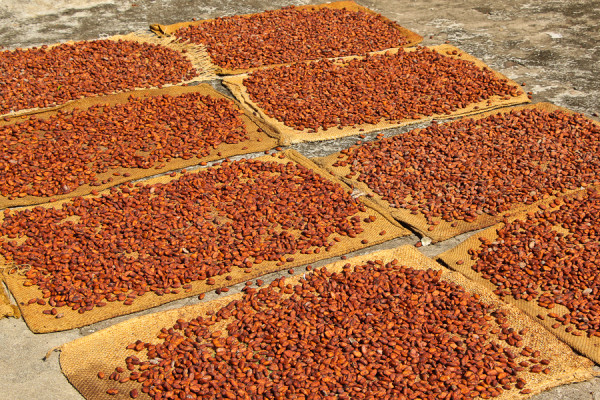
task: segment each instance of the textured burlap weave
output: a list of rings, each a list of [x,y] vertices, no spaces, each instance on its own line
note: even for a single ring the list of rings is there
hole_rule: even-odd
[[[17,197],[11,200],[4,196],[0,196],[0,209],[11,207],[44,203],[88,194],[94,189],[99,191],[124,182],[139,179],[169,171],[183,168],[236,155],[264,151],[275,147],[278,143],[273,137],[274,133],[269,127],[254,117],[235,101],[217,91],[207,84],[201,84],[193,86],[172,86],[160,89],[139,90],[98,97],[92,97],[76,100],[61,107],[60,111],[84,110],[95,105],[113,105],[127,103],[130,96],[143,98],[145,97],[165,95],[176,96],[188,93],[197,93],[219,99],[224,98],[232,100],[237,108],[244,112],[242,119],[248,133],[248,139],[239,143],[231,144],[223,143],[214,148],[204,157],[195,156],[187,160],[180,158],[173,158],[169,161],[164,163],[164,167],[159,168],[160,162],[154,167],[146,169],[138,168],[111,168],[107,172],[96,175],[99,182],[110,177],[112,182],[93,187],[87,184],[78,187],[73,191],[65,194],[48,197],[31,196]],[[8,121],[0,121],[0,127],[22,121],[32,116],[11,117]],[[37,119],[45,119],[58,113],[58,109],[34,115]],[[116,171],[120,176],[113,176]],[[131,176],[125,177],[125,172]]]
[[[243,294],[239,293],[234,295],[209,302],[135,318],[66,344],[61,349],[60,362],[62,370],[66,377],[86,399],[111,399],[116,398],[105,393],[108,388],[118,388],[120,392],[119,398],[126,398],[130,390],[141,385],[131,382],[121,384],[105,379],[101,380],[96,377],[97,371],[104,371],[108,375],[118,366],[125,368],[125,357],[134,354],[141,358],[143,354],[126,349],[127,345],[139,339],[144,342],[158,343],[157,335],[162,327],[170,328],[178,319],[189,320],[210,311],[216,311],[230,302],[241,298]],[[417,269],[427,269],[442,270],[442,280],[453,282],[463,287],[466,291],[480,295],[480,301],[508,311],[508,323],[516,330],[529,328],[529,332],[523,336],[524,346],[529,346],[541,352],[541,359],[550,359],[550,374],[522,373],[523,378],[527,381],[526,388],[533,390],[531,395],[518,394],[518,388],[503,392],[497,399],[502,400],[527,398],[532,395],[562,384],[586,380],[593,376],[591,361],[573,353],[569,347],[562,343],[513,306],[502,302],[486,289],[455,272],[452,272],[426,257],[411,246],[405,246],[395,249],[381,251],[329,264],[325,268],[332,272],[341,272],[346,263],[353,265],[363,265],[370,260],[381,260],[385,262],[397,259],[402,265]],[[227,321],[211,326],[211,331],[224,330]],[[296,284],[302,276],[298,275],[286,279],[286,283]],[[517,361],[528,358],[520,356]]]
[[[429,226],[425,217],[422,213],[412,214],[410,210],[402,208],[395,208],[369,188],[366,184],[355,179],[344,177],[350,173],[350,167],[332,167],[341,153],[336,153],[326,157],[314,159],[317,164],[322,166],[349,185],[362,191],[373,195],[373,200],[398,220],[409,225],[422,235],[430,238],[435,242],[442,241],[466,232],[488,227],[502,220],[505,215],[525,211],[541,203],[546,202],[554,198],[553,196],[539,201],[531,205],[519,204],[513,204],[509,210],[494,216],[486,214],[482,214],[476,218],[474,222],[469,223],[462,220],[457,220],[448,222],[438,218],[439,224],[434,227],[433,231],[428,230]],[[538,103],[510,108],[495,110],[469,117],[473,119],[480,119],[491,115],[508,113],[514,110],[535,109],[550,111],[560,110],[569,113],[574,112],[548,103]],[[562,196],[579,190],[565,192],[556,196]],[[451,223],[458,223],[452,228]],[[405,134],[410,135],[411,131]]]
[[[588,357],[597,363],[600,363],[600,338],[596,337],[588,338],[583,331],[581,336],[575,336],[565,331],[568,326],[572,326],[574,333],[579,330],[573,325],[562,325],[556,329],[550,326],[557,322],[554,318],[547,317],[548,313],[554,313],[561,315],[570,312],[567,308],[558,304],[551,310],[538,306],[536,301],[518,300],[511,296],[504,296],[503,301],[516,306],[553,334],[582,354]],[[495,290],[496,286],[471,268],[477,262],[468,253],[470,249],[476,250],[480,249],[482,244],[479,238],[487,239],[493,242],[498,238],[497,231],[505,225],[501,222],[471,237],[456,247],[439,255],[437,259],[452,269],[457,271],[478,284],[491,290]],[[539,207],[532,207],[526,212],[521,213],[508,219],[509,222],[519,219],[524,220],[529,213],[540,211]],[[556,229],[561,232],[570,233],[557,224]],[[537,318],[538,314],[544,316],[543,320]],[[572,193],[569,197],[576,196],[580,193]]]
[[[224,78],[223,82],[240,102],[255,112],[279,134],[280,144],[287,145],[296,143],[327,140],[356,135],[384,129],[416,124],[436,119],[454,118],[476,114],[495,109],[529,102],[528,96],[517,83],[507,78],[498,72],[493,71],[494,75],[500,79],[506,79],[510,85],[518,88],[519,96],[510,98],[506,100],[499,96],[494,96],[489,99],[479,102],[470,104],[449,114],[434,114],[430,116],[423,116],[417,119],[408,119],[396,121],[389,121],[383,120],[376,124],[363,124],[339,128],[335,127],[325,130],[321,127],[315,132],[310,132],[306,129],[302,131],[286,125],[282,122],[268,115],[262,107],[252,100],[243,82],[249,74],[243,74]],[[487,68],[492,71],[485,63],[453,46],[445,44],[427,47],[445,56],[472,62],[479,68]],[[407,49],[393,49],[370,53],[373,54],[394,54],[400,51],[415,51],[416,47]],[[336,64],[343,65],[349,60],[363,57],[353,56],[335,59]],[[447,54],[457,50],[457,55]]]
[[[172,84],[166,84],[162,87],[167,87],[182,84],[211,80],[216,78],[212,64],[208,55],[203,45],[182,43],[173,41],[171,38],[161,38],[151,34],[140,32],[133,32],[125,35],[118,35],[109,37],[101,40],[111,40],[115,41],[122,40],[159,45],[176,51],[183,57],[190,61],[197,74],[194,78]],[[0,117],[7,116],[14,116],[32,114],[59,109],[65,105],[78,100],[76,99],[51,107],[26,109],[4,114],[0,114]],[[120,90],[115,92],[98,94],[98,96],[122,92]],[[50,48],[63,44],[65,43],[57,43],[47,46]],[[77,43],[72,40],[66,43]],[[150,86],[146,89],[153,89]]]
[[[12,317],[19,318],[21,314],[17,306],[12,304],[4,288],[2,276],[0,276],[0,319],[7,317]]]
[[[408,231],[400,226],[390,215],[378,213],[379,206],[362,196],[361,200],[367,205],[366,211],[357,214],[362,221],[370,216],[376,216],[375,222],[364,224],[364,231],[353,238],[344,235],[329,251],[322,251],[317,254],[294,254],[294,261],[278,266],[276,261],[265,261],[258,265],[253,266],[251,273],[245,273],[242,269],[234,268],[229,274],[233,280],[227,281],[224,275],[214,277],[215,284],[211,286],[204,281],[192,282],[191,290],[178,293],[159,296],[151,292],[137,298],[132,305],[128,306],[118,302],[109,302],[103,307],[96,307],[90,311],[81,314],[67,307],[59,307],[57,311],[63,315],[62,319],[41,313],[45,309],[51,309],[50,305],[42,306],[37,304],[27,305],[27,301],[32,298],[42,298],[42,293],[37,286],[23,286],[24,278],[21,274],[5,272],[4,277],[8,287],[19,304],[24,319],[30,329],[37,333],[60,331],[88,325],[96,322],[150,308],[175,300],[192,296],[222,287],[232,285],[273,272],[287,269],[344,254],[384,242],[399,237],[409,235]],[[281,163],[293,162],[311,169],[326,179],[339,184],[348,190],[350,188],[297,152],[292,150],[284,151],[285,158],[281,159],[273,156],[263,156],[258,160],[271,161]],[[146,180],[146,184],[165,183],[178,178],[165,175]],[[53,203],[41,205],[43,207],[58,207],[71,200],[63,200]],[[7,263],[0,257],[0,268]],[[203,173],[205,168],[191,173]],[[364,239],[368,240],[367,244],[360,243]],[[0,213],[0,224],[3,218]],[[386,234],[379,234],[384,230]]]
[[[295,6],[297,10],[323,9],[321,8],[338,9],[346,9],[350,11],[360,11],[375,15],[379,14],[365,7],[359,5],[352,1],[340,1],[336,2],[314,5]],[[200,25],[213,19],[205,20],[182,22],[169,25],[155,24],[150,25],[150,30],[160,36],[171,35],[179,29],[187,27]],[[400,26],[386,18],[383,19],[389,22],[406,38],[407,42],[403,47],[411,47],[421,42],[423,38],[419,35],[405,28]],[[246,73],[259,68],[233,69],[225,68],[215,65],[213,67],[218,75],[228,75]],[[257,14],[240,15],[246,18]],[[267,66],[277,66],[275,64]],[[280,66],[285,64],[276,64]]]

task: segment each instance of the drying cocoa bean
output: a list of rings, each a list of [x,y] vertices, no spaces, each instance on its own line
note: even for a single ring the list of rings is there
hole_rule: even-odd
[[[399,50],[396,54],[389,53],[372,55],[342,63],[324,60],[263,69],[252,72],[242,81],[251,100],[264,110],[267,115],[295,129],[311,131],[364,124],[376,124],[382,121],[394,122],[410,119],[416,119],[435,114],[448,114],[473,104],[499,96],[503,99],[522,95],[520,87],[497,77],[490,69],[477,67],[473,62],[449,57],[429,48],[418,47],[416,51]]]
[[[552,327],[559,330],[562,325],[573,335],[578,336],[584,333],[589,337],[600,337],[600,272],[598,268],[600,264],[600,193],[596,190],[589,190],[576,197],[563,199],[559,208],[542,210],[523,219],[518,219],[498,229],[498,237],[494,240],[481,239],[482,245],[478,250],[471,249],[470,253],[476,261],[472,268],[498,287],[494,292],[501,297],[510,296],[532,302],[547,309],[551,309],[558,305],[566,307],[569,311],[564,314],[549,312],[547,316],[556,320]],[[547,360],[541,360],[544,365]]]
[[[248,135],[239,110],[231,100],[214,98],[196,93],[187,93],[177,96],[164,95],[145,98],[132,97],[125,103],[112,106],[96,105],[85,110],[61,111],[46,119],[32,117],[24,121],[0,127],[0,194],[12,198],[28,196],[46,197],[72,192],[80,186],[101,184],[96,175],[107,172],[115,168],[151,168],[171,158],[189,159],[193,157],[204,157],[215,147],[224,143],[238,143],[247,139]],[[114,171],[115,176],[122,175]]]
[[[242,69],[314,59],[362,54],[369,52],[402,46],[408,41],[396,24],[380,16],[360,11],[352,11],[343,9],[297,9],[293,7],[287,7],[279,10],[267,11],[249,16],[229,16],[201,22],[200,24],[179,29],[173,34],[181,40],[205,45],[214,63],[221,67],[229,69]]]
[[[492,331],[514,332],[507,324],[507,312],[488,305],[456,284],[440,279],[441,271],[414,269],[400,266],[396,260],[387,264],[376,261],[334,273],[320,268],[292,287],[282,278],[261,289],[247,291],[241,300],[233,301],[213,314],[188,320],[180,319],[171,327],[162,327],[157,340],[150,342],[137,341],[127,346],[133,354],[126,358],[131,380],[140,384],[140,391],[155,399],[202,398],[257,399],[261,398],[320,399],[395,398],[412,399],[493,398],[511,389],[524,390],[526,383],[518,369],[523,357],[515,355],[515,346],[495,336]]]
[[[534,109],[524,109],[508,113],[498,114],[479,119],[466,119],[444,124],[433,124],[427,128],[352,147],[342,151],[333,167],[349,167],[354,179],[362,182],[394,207],[406,209],[424,215],[432,228],[441,219],[445,221],[461,220],[472,222],[481,214],[496,215],[505,212],[518,204],[531,204],[548,196],[600,182],[600,127],[580,114],[571,114],[561,111],[550,112]]]
[[[228,274],[235,268],[246,270],[267,260],[284,266],[286,258],[293,254],[308,254],[338,245],[334,238],[342,236],[352,237],[364,231],[359,213],[367,208],[341,186],[298,164],[269,162],[257,160],[243,160],[223,163],[197,173],[188,173],[170,182],[150,185],[127,183],[99,197],[74,198],[58,207],[39,207],[17,211],[5,210],[0,232],[0,252],[7,262],[32,266],[25,274],[24,286],[36,286],[53,308],[69,307],[82,313],[115,301],[130,305],[135,298],[149,292],[161,295],[178,292],[178,288],[196,281],[214,282],[214,277]]]
[[[44,46],[0,52],[0,114],[32,108],[44,108],[64,103],[69,100],[90,96],[128,90],[136,88],[159,87],[165,84],[172,84],[191,79],[198,74],[189,61],[176,51],[160,45],[123,40],[96,40],[62,44],[52,47]]]

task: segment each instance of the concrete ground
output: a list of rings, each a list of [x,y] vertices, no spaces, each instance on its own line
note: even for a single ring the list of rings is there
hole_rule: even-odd
[[[425,37],[423,45],[438,44],[448,41],[483,60],[494,69],[519,82],[526,83],[526,88],[534,93],[533,101],[548,101],[590,115],[600,112],[600,27],[600,2],[593,0],[510,0],[492,2],[481,0],[357,0],[361,3]],[[317,3],[321,1],[207,0],[202,1],[182,0],[3,0],[0,4],[0,47],[11,49],[71,40],[91,39],[146,29],[149,23],[172,23],[186,20],[260,11],[292,4]],[[84,328],[51,334],[35,335],[28,330],[22,319],[0,319],[0,378],[1,398],[12,400],[78,400],[83,399],[61,374],[57,355],[51,355],[47,361],[41,360],[50,349],[137,315],[133,314],[98,323]],[[600,400],[600,378],[586,382],[563,386],[533,397],[537,400],[563,399],[584,400]],[[308,157],[325,155],[346,148],[358,138],[293,146]],[[432,256],[456,245],[470,235],[466,235],[420,249],[426,254]],[[357,252],[362,254],[407,243],[414,244],[419,240],[416,235]],[[145,314],[195,303],[197,298],[171,303],[139,314]],[[385,134],[399,134],[408,129],[394,129]],[[206,296],[206,301],[218,297],[213,293]],[[216,80],[212,85],[225,91]],[[229,294],[241,289],[239,284]],[[279,274],[271,274],[273,280]]]

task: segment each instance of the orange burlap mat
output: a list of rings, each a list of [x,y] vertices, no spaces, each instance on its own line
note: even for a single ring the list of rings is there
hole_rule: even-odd
[[[409,225],[422,235],[430,238],[435,242],[442,241],[461,234],[490,226],[500,221],[508,214],[527,211],[538,204],[552,200],[555,196],[551,196],[530,205],[522,204],[513,204],[509,210],[494,216],[486,214],[481,214],[472,222],[467,222],[463,220],[445,221],[440,218],[434,220],[440,224],[433,226],[433,230],[428,230],[432,225],[428,224],[425,216],[421,213],[413,214],[408,209],[392,207],[389,203],[373,191],[364,183],[352,178],[344,177],[350,173],[350,167],[333,167],[334,163],[339,160],[340,153],[336,153],[329,156],[312,160],[320,165],[351,186],[366,193],[373,195],[373,200],[398,220]],[[548,103],[533,104],[490,111],[469,117],[476,120],[492,115],[509,113],[514,110],[533,109],[548,111],[560,110],[567,113],[574,112]],[[558,197],[578,190],[557,194]],[[405,134],[410,135],[411,131]]]
[[[36,303],[27,306],[27,300],[34,298],[42,298],[42,293],[38,286],[23,286],[25,279],[20,272],[28,267],[24,266],[11,271],[7,268],[4,274],[5,282],[18,303],[24,319],[30,329],[34,332],[39,333],[60,331],[88,325],[96,322],[150,308],[179,299],[193,296],[202,293],[249,280],[276,271],[283,270],[344,254],[381,243],[399,237],[409,235],[409,231],[401,227],[391,216],[381,212],[379,206],[363,196],[359,199],[367,206],[365,211],[355,214],[363,220],[373,216],[376,221],[363,225],[364,231],[355,237],[343,236],[327,251],[309,254],[294,254],[294,260],[279,266],[277,261],[266,261],[253,266],[251,274],[239,268],[234,268],[229,274],[232,280],[226,280],[225,275],[214,276],[215,285],[207,285],[206,280],[191,282],[191,289],[174,294],[157,295],[151,291],[137,298],[133,304],[128,306],[118,302],[109,302],[103,307],[96,307],[82,314],[67,307],[61,307],[57,310],[63,316],[59,319],[52,315],[43,314],[42,311],[53,307],[47,305],[43,306]],[[337,183],[350,192],[350,188],[294,150],[288,150],[282,153],[285,157],[271,156],[262,156],[258,160],[286,163],[292,162],[311,169],[324,178]],[[146,180],[147,184],[165,183],[180,177],[180,175],[174,177],[165,175]],[[47,208],[60,207],[71,200],[63,200],[58,202],[41,205]],[[13,267],[0,257],[0,266]],[[202,174],[205,169],[187,173],[195,173]],[[298,236],[300,232],[289,231]],[[4,218],[0,213],[0,224]],[[99,196],[108,192],[104,190]],[[1,240],[11,240],[5,237]]]
[[[316,10],[325,8],[334,9],[345,9],[351,11],[360,11],[374,15],[381,15],[352,1],[339,1],[336,2],[314,5],[295,6],[295,9],[302,10]],[[214,19],[205,20],[182,22],[169,25],[155,24],[150,25],[150,30],[162,37],[172,35],[179,29],[191,26],[197,26],[209,21],[213,21]],[[420,43],[423,39],[421,36],[407,29],[384,17],[383,18],[387,21],[405,37],[408,42],[402,47],[410,47]],[[216,73],[222,75],[230,75],[250,72],[259,68],[235,69],[230,69],[218,66],[213,64]],[[241,15],[243,17],[250,17],[258,14],[256,13]],[[260,68],[285,64],[275,64],[258,67]]]
[[[141,384],[130,381],[122,384],[106,379],[97,379],[97,371],[104,371],[107,377],[118,366],[124,368],[125,373],[120,376],[128,376],[125,361],[126,357],[135,354],[138,358],[143,355],[132,350],[127,350],[126,346],[138,340],[151,343],[159,343],[157,336],[162,328],[170,328],[179,319],[190,320],[199,316],[205,316],[207,312],[215,312],[233,301],[238,300],[242,297],[242,292],[227,297],[190,306],[135,318],[113,326],[61,346],[60,362],[62,371],[67,378],[86,399],[111,399],[116,398],[105,393],[107,389],[117,388],[120,393],[117,398],[125,398],[131,389],[141,390]],[[411,246],[405,246],[395,249],[381,251],[329,264],[324,267],[331,272],[341,272],[346,263],[352,266],[363,265],[368,261],[381,260],[385,263],[397,259],[401,265],[416,269],[433,269],[442,271],[441,279],[455,283],[461,286],[468,292],[479,295],[481,301],[508,312],[507,320],[511,327],[517,331],[528,327],[529,332],[523,335],[523,344],[541,352],[540,358],[551,360],[549,374],[524,372],[520,374],[527,382],[526,388],[531,390],[531,394],[520,394],[518,389],[504,390],[497,400],[524,399],[558,385],[586,380],[594,376],[592,369],[593,363],[589,360],[576,355],[569,347],[562,343],[512,305],[502,302],[488,290],[457,273],[452,272],[426,257]],[[227,333],[224,328],[227,323],[226,319],[210,327],[211,332],[221,331],[224,337]],[[285,284],[296,284],[303,276],[298,275],[285,279]],[[518,356],[516,362],[522,362],[530,357]],[[328,362],[328,360],[315,360],[319,362]]]
[[[504,301],[517,307],[553,334],[582,354],[600,364],[600,338],[594,336],[590,338],[586,336],[585,332],[580,331],[572,325],[561,325],[556,329],[551,326],[558,321],[547,316],[550,313],[555,313],[562,316],[570,311],[559,303],[551,310],[539,306],[535,300],[529,301],[522,299],[518,300],[511,296],[504,296]],[[491,291],[498,287],[481,276],[482,275],[471,268],[476,262],[469,253],[470,250],[478,251],[482,245],[480,238],[486,239],[493,243],[498,237],[497,231],[505,225],[501,222],[471,237],[459,245],[439,255],[437,259],[452,269],[457,271],[473,281]],[[508,219],[508,222],[525,219],[529,215],[541,210],[538,206],[534,206],[525,212],[520,213]],[[558,199],[560,203],[557,207],[548,207],[547,211],[559,208],[563,203],[560,199],[579,196],[584,192],[580,191]],[[573,233],[566,230],[561,225],[556,225],[552,228],[566,234]],[[565,330],[569,326],[573,327],[575,332],[580,332],[582,336],[575,336]],[[537,318],[542,315],[544,319]]]
[[[204,45],[183,43],[177,42],[170,38],[160,38],[153,35],[141,32],[133,32],[128,34],[112,36],[101,40],[111,40],[116,41],[123,40],[157,45],[172,49],[191,62],[192,66],[196,71],[196,76],[192,79],[179,82],[172,84],[165,84],[164,87],[216,79],[214,69]],[[9,116],[14,116],[30,114],[34,114],[46,111],[59,109],[65,105],[78,100],[76,99],[55,106],[40,108],[25,109],[16,111],[11,113],[0,114],[0,117]],[[97,94],[98,96],[121,92],[120,91]],[[55,43],[47,47],[51,48],[65,43]],[[75,43],[73,40],[66,43]]]
[[[297,143],[328,140],[357,135],[384,129],[416,124],[436,119],[454,118],[478,114],[485,111],[530,102],[527,94],[522,90],[520,85],[501,74],[492,70],[482,61],[453,46],[445,44],[427,47],[447,57],[473,62],[478,68],[486,68],[493,72],[497,78],[507,80],[509,84],[517,88],[519,95],[506,100],[499,96],[494,96],[489,99],[480,102],[469,104],[465,107],[448,114],[435,114],[414,119],[408,119],[397,121],[391,121],[383,120],[376,124],[362,124],[353,126],[335,127],[325,130],[321,127],[315,132],[308,132],[308,129],[302,130],[295,129],[268,115],[260,105],[252,100],[243,82],[248,74],[237,75],[223,78],[223,82],[240,102],[250,109],[254,110],[260,117],[278,133],[280,144],[287,145]],[[415,52],[416,48],[407,49],[393,49],[370,53],[371,54],[395,54],[399,51]],[[343,65],[351,59],[364,58],[359,56],[335,58],[336,64]],[[457,54],[452,54],[455,50]]]
[[[17,306],[12,304],[4,288],[2,276],[0,276],[0,319],[8,317],[12,317],[19,318],[21,314]]]
[[[263,151],[276,147],[277,141],[272,137],[276,134],[266,125],[260,121],[242,107],[234,100],[220,93],[207,83],[193,86],[172,86],[160,89],[151,89],[126,92],[105,96],[84,98],[70,102],[60,108],[60,111],[85,110],[96,105],[109,105],[124,104],[128,102],[130,97],[140,98],[165,95],[178,96],[187,93],[197,93],[219,99],[224,98],[232,101],[235,107],[243,111],[242,119],[248,134],[248,139],[242,142],[231,144],[223,143],[214,148],[204,157],[195,156],[189,159],[173,158],[169,161],[148,169],[136,168],[112,168],[107,172],[97,174],[98,182],[110,178],[111,182],[94,187],[87,184],[81,185],[71,192],[50,197],[29,196],[23,197],[17,197],[11,200],[6,196],[0,196],[0,209],[44,203],[89,194],[93,189],[100,191],[127,181],[135,180],[162,173],[224,158],[231,156]],[[0,121],[0,127],[6,125],[17,123],[31,117],[23,116],[9,118],[5,121]],[[36,114],[34,118],[45,119],[57,114],[58,109]],[[127,178],[124,174],[128,174]]]

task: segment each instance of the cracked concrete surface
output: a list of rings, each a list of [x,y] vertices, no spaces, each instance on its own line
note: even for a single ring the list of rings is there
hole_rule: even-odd
[[[534,92],[533,101],[547,101],[590,115],[600,112],[600,25],[600,2],[593,0],[509,0],[492,2],[480,0],[445,1],[441,0],[357,0],[361,3],[425,37],[424,45],[442,44],[446,41],[483,60],[492,68],[519,82],[525,83],[527,90]],[[205,0],[201,1],[185,0],[3,0],[0,6],[0,47],[11,49],[72,40],[92,39],[146,29],[150,23],[166,23],[261,11],[291,5],[318,3],[323,1]],[[3,399],[78,400],[83,399],[61,374],[57,355],[51,355],[47,361],[41,360],[52,348],[134,316],[173,308],[197,302],[196,298],[175,302],[137,314],[116,318],[79,329],[51,334],[35,335],[28,330],[23,320],[9,319],[0,320],[0,343],[4,344],[0,356],[0,385]],[[586,382],[562,386],[533,397],[537,400],[566,399],[581,400],[600,400],[600,378]],[[355,137],[341,140],[295,145],[296,149],[308,156],[322,156],[342,149],[357,141]],[[420,248],[431,257],[454,246],[471,234],[467,234],[438,244]],[[361,254],[406,243],[415,244],[418,239],[415,235],[357,252]],[[409,128],[386,130],[386,135],[405,133]],[[205,301],[216,298],[215,293],[206,295]],[[221,90],[226,90],[216,81],[212,84]],[[242,285],[236,285],[230,293],[238,291]],[[271,273],[270,280],[281,275]]]

